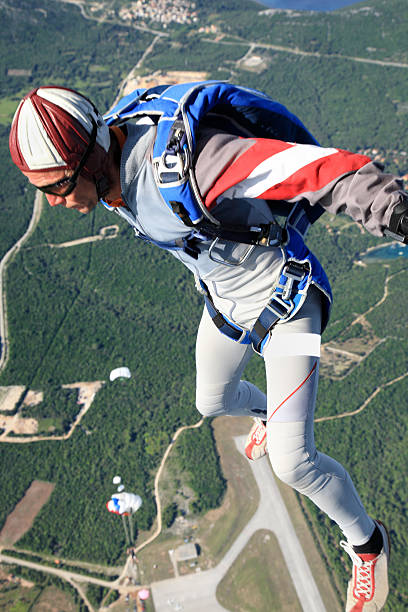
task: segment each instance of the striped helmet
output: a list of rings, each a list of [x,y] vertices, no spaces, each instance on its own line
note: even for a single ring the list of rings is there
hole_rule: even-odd
[[[57,86],[46,86],[33,90],[25,96],[19,105],[13,119],[9,140],[9,144],[12,160],[19,169],[26,172],[52,170],[66,168],[75,170],[88,146],[93,126],[98,125],[95,145],[81,172],[83,176],[97,184],[103,178],[110,142],[109,128],[90,100],[73,90]]]

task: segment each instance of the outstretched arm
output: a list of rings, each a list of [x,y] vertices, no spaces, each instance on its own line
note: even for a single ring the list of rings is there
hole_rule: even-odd
[[[196,161],[196,177],[207,207],[212,210],[225,198],[257,198],[293,202],[306,198],[312,205],[318,202],[331,213],[344,212],[363,225],[370,233],[381,236],[390,225],[393,212],[402,208],[408,211],[408,196],[403,190],[401,181],[393,175],[383,173],[383,167],[365,156],[334,148],[327,148],[268,139],[241,138],[213,131],[203,136]],[[408,213],[406,226],[408,231]]]

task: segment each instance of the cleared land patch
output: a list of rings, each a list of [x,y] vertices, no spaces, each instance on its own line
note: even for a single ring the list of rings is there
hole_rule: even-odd
[[[40,588],[33,585],[32,583],[29,587],[27,581],[23,581],[0,568],[0,610],[18,612],[24,612],[30,608],[40,593]]]
[[[12,386],[0,386],[0,411],[12,411],[15,407],[26,387],[19,385],[14,385]]]
[[[23,418],[18,415],[11,416],[7,415],[0,418],[0,426],[4,431],[3,436],[7,436],[8,433],[12,431],[16,434],[36,434],[38,430],[38,421],[33,418]]]
[[[78,394],[76,404],[81,407],[73,420],[68,432],[62,435],[41,435],[46,424],[49,432],[54,428],[52,416],[39,422],[35,417],[25,418],[18,412],[13,415],[0,415],[0,427],[4,430],[0,435],[0,441],[7,442],[28,442],[51,439],[59,440],[69,438],[79,423],[90,407],[97,393],[104,384],[104,381],[93,381],[89,382],[78,382],[62,385],[62,389],[78,389]],[[23,403],[23,407],[32,407],[42,402],[44,398],[43,392],[39,391],[28,391]],[[18,434],[24,434],[26,437],[18,437]],[[14,436],[9,436],[10,431],[14,433]],[[13,405],[13,410],[17,402],[16,400]],[[30,436],[29,434],[39,434]]]
[[[10,546],[15,544],[31,527],[38,513],[48,500],[55,487],[54,483],[34,480],[26,492],[24,496],[17,504],[14,509],[9,515],[0,533],[0,545]]]
[[[34,406],[42,402],[44,398],[44,392],[40,391],[29,390],[26,395],[23,401],[23,405],[26,406]]]
[[[214,434],[222,468],[223,475],[227,482],[227,490],[221,506],[201,516],[194,515],[188,511],[184,517],[178,517],[169,529],[164,529],[156,541],[137,553],[140,564],[142,577],[146,580],[156,581],[162,579],[173,577],[175,573],[168,551],[182,544],[184,539],[197,543],[202,551],[195,562],[179,564],[179,573],[195,573],[198,566],[203,570],[213,567],[218,563],[255,512],[259,502],[259,492],[246,460],[237,450],[233,438],[248,432],[252,421],[247,417],[217,417],[213,422]],[[170,456],[160,484],[161,501],[164,506],[174,500],[181,504],[181,497],[185,496],[185,510],[187,510],[191,496],[184,486],[180,492],[179,473],[174,457]],[[139,540],[143,540],[147,534],[139,532]]]
[[[201,71],[163,71],[159,70],[149,75],[137,77],[129,79],[123,91],[123,96],[127,95],[137,88],[150,88],[162,84],[177,84],[191,81],[191,82],[207,80],[209,73]]]

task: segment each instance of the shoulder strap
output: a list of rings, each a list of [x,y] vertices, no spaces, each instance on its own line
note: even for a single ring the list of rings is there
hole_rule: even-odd
[[[231,116],[255,136],[267,136],[286,141],[314,144],[318,143],[298,118],[282,105],[260,92],[221,81],[204,81],[136,90],[124,98],[104,116],[109,126],[122,124],[130,119],[148,115],[158,125],[153,150],[153,166],[155,179],[161,194],[169,207],[185,224],[196,228],[217,231],[219,237],[230,235],[229,239],[254,244],[254,232],[248,233],[248,228],[223,227],[204,205],[195,178],[193,164],[198,126],[203,117],[210,112],[218,114]],[[270,234],[270,227],[255,229],[257,244]],[[248,240],[243,240],[245,232]]]

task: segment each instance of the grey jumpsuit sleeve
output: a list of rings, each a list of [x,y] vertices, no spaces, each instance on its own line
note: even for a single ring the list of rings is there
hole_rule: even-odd
[[[339,175],[315,189],[306,188],[300,196],[295,195],[285,201],[292,202],[305,197],[312,205],[318,203],[329,212],[336,214],[343,212],[362,225],[371,233],[377,236],[382,236],[384,231],[389,225],[392,212],[399,203],[408,201],[408,195],[403,189],[402,181],[394,175],[385,173],[382,165],[360,155],[363,160],[362,165],[359,169],[348,172],[343,169]],[[204,197],[227,169],[229,168],[257,142],[257,138],[243,138],[210,129],[203,129],[199,134],[195,164],[196,177],[200,191]],[[270,172],[273,179],[273,167]],[[297,145],[308,147],[312,145]]]

